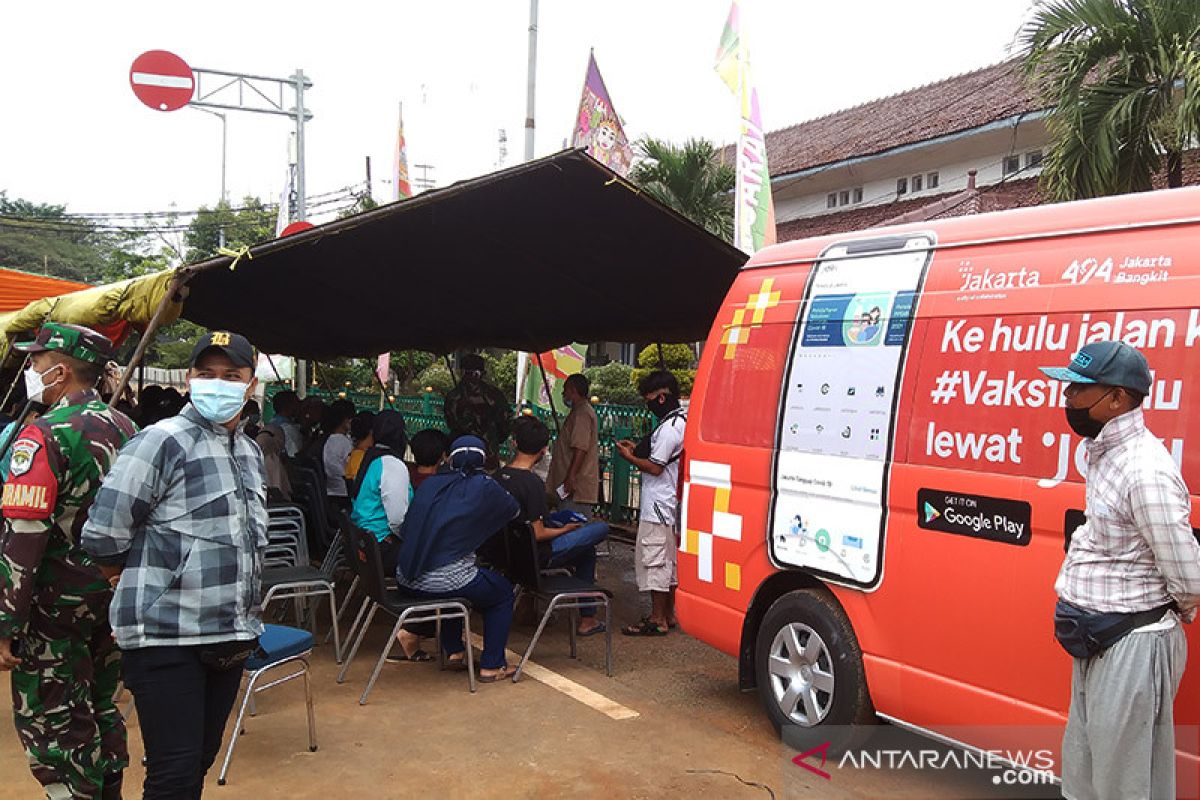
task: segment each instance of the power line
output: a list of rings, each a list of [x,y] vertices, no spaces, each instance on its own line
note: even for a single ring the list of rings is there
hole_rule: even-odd
[[[199,217],[198,215],[189,222],[174,222],[170,224],[155,224],[152,220],[142,224],[95,223],[88,220],[80,220],[70,217],[57,218],[27,217],[0,214],[0,226],[24,230],[54,233],[83,235],[127,232],[131,233],[180,232],[189,230]],[[335,214],[354,208],[360,197],[354,194],[344,194],[339,196],[308,202],[309,210],[325,209],[321,212]],[[228,228],[254,226],[255,222],[235,219],[213,219],[206,224]],[[259,207],[248,207],[241,210],[261,213],[274,216],[278,211],[278,204]]]
[[[193,217],[203,213],[211,213],[217,210],[216,206],[210,208],[187,210],[177,210],[130,212],[65,212],[59,217],[52,218],[16,215],[0,215],[3,219],[18,219],[34,221],[41,221],[49,219],[60,220],[78,219],[82,220],[97,219],[141,219],[167,217]],[[310,202],[324,199],[334,195],[346,196],[360,194],[363,188],[362,182],[352,184],[330,191],[307,196],[306,200]],[[264,210],[278,207],[277,202],[260,206],[247,206],[231,207],[227,210],[234,213],[246,211]]]

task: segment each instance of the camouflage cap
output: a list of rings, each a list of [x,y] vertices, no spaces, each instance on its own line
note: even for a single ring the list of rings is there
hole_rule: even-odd
[[[22,352],[33,353],[48,351],[56,351],[85,362],[102,365],[114,357],[112,342],[105,336],[87,327],[63,323],[48,322],[43,324],[34,341],[14,344],[14,348]]]

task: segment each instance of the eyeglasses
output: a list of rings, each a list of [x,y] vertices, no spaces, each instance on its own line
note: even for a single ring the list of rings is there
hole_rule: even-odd
[[[461,373],[464,377],[481,378],[483,374],[482,370],[465,370]]]

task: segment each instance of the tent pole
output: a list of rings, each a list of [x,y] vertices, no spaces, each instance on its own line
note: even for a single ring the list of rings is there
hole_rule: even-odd
[[[546,392],[554,423],[556,435],[561,434],[559,420],[547,374],[543,364],[542,354],[539,352],[536,357],[541,374],[544,388]]]
[[[24,420],[32,408],[36,405],[40,405],[31,400],[27,400],[19,414],[14,420],[15,423],[8,434],[0,444],[0,454],[7,453],[11,445],[24,427]]]
[[[445,362],[452,381],[453,388],[458,389],[458,381],[453,368],[449,353],[445,353],[444,356]]]
[[[29,364],[32,355],[27,353],[23,361],[21,366],[3,399],[0,403],[0,410],[6,408],[18,381],[22,380],[25,371]],[[0,450],[1,454],[6,450]]]
[[[123,394],[128,387],[134,368],[140,366],[145,353],[159,328],[172,300],[186,282],[186,278],[178,274],[172,280],[167,289],[154,314],[142,335],[126,369],[122,371],[122,375],[115,392],[108,406],[112,407]]]
[[[271,368],[274,374],[275,374],[276,380],[281,381],[283,380],[270,354],[264,353],[262,354],[266,357]]]
[[[140,399],[144,387],[145,369],[145,364],[138,364],[137,381],[137,390],[138,398]]]
[[[25,370],[30,364],[32,354],[26,353],[19,370],[0,404],[0,410],[6,408],[18,381],[22,381]],[[3,354],[0,358],[0,367],[11,353],[15,341],[16,333],[6,336]],[[49,321],[61,298],[55,298],[49,309],[42,318],[42,323]],[[29,410],[27,405],[22,414],[23,416]],[[7,448],[0,449],[0,453],[5,452]]]
[[[667,367],[666,368],[663,346],[661,342],[657,342],[657,352],[660,370],[666,371]]]
[[[382,411],[384,401],[388,397],[385,384],[380,378],[377,372],[373,370],[371,374],[375,377],[381,391],[380,406]],[[391,400],[387,400],[388,406],[391,410],[396,410],[394,405],[392,404]]]

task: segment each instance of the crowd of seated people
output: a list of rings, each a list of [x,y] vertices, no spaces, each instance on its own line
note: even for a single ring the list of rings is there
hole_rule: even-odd
[[[266,461],[270,498],[276,502],[293,500],[288,464],[318,467],[330,508],[345,508],[353,522],[377,540],[386,574],[409,596],[430,598],[463,597],[483,616],[483,647],[479,672],[482,682],[494,682],[515,672],[504,657],[513,616],[513,585],[499,571],[476,562],[476,551],[515,518],[528,522],[535,534],[542,568],[567,568],[583,579],[595,580],[596,545],[608,535],[608,525],[599,521],[589,522],[576,511],[550,512],[547,489],[533,468],[546,457],[550,434],[545,425],[533,417],[518,418],[512,430],[516,453],[508,465],[493,473],[485,470],[489,447],[477,437],[466,435],[453,440],[441,430],[426,428],[409,437],[400,411],[357,412],[352,402],[342,399],[326,405],[316,398],[301,399],[289,389],[272,396],[273,418],[265,424],[253,400],[244,413],[243,431],[258,443]],[[174,389],[148,385],[142,392],[135,410],[138,421],[149,424],[176,413],[186,400]],[[424,662],[434,658],[421,649],[422,640],[436,636],[434,623],[407,624],[397,637],[401,646],[388,661]],[[465,669],[462,623],[447,621],[442,624],[440,643],[450,669]],[[594,611],[582,610],[577,633],[585,637],[605,631]]]

